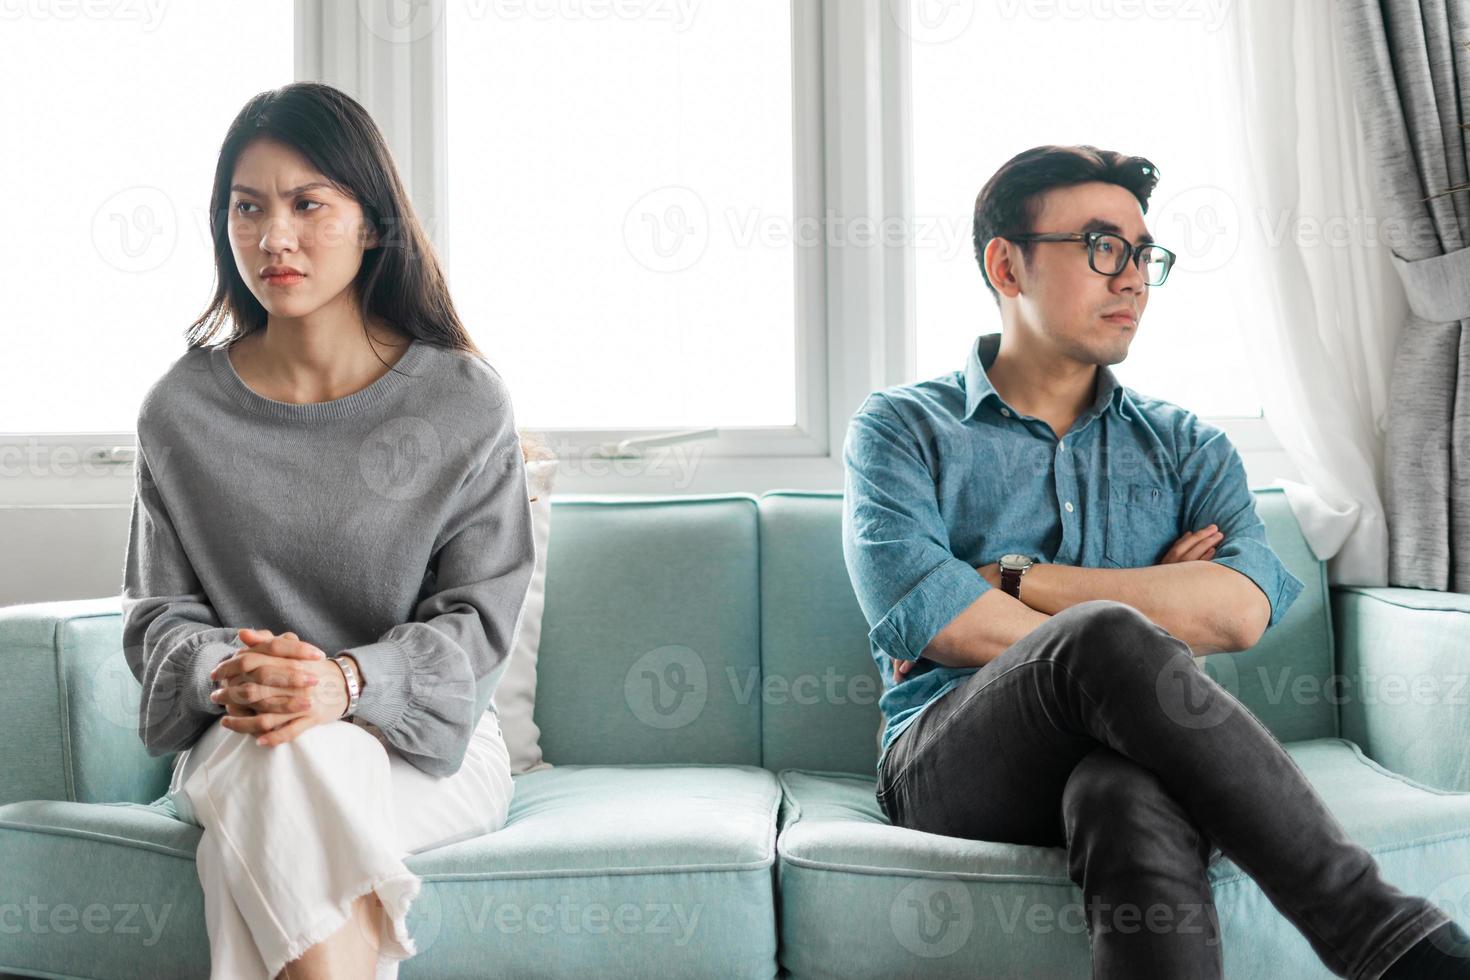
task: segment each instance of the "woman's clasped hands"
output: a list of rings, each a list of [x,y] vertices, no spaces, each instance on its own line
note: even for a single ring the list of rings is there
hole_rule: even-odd
[[[292,631],[277,636],[270,631],[242,628],[237,635],[244,648],[215,666],[210,676],[217,685],[209,700],[226,706],[226,714],[219,722],[228,729],[256,736],[257,745],[276,745],[289,741],[316,725],[339,719],[347,704],[346,682],[340,668],[329,660],[323,649],[299,639]]]

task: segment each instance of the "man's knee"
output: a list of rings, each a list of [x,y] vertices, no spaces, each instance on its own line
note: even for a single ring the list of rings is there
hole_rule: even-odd
[[[1063,790],[1062,805],[1065,821],[1070,831],[1074,825],[1104,821],[1126,821],[1131,814],[1157,808],[1157,797],[1167,791],[1153,772],[1107,746],[1099,746],[1081,759],[1070,774]]]
[[[1171,642],[1171,637],[1134,606],[1112,599],[1094,599],[1072,605],[1053,617],[1053,622],[1074,641],[1084,663],[1096,663],[1112,650],[1133,654],[1156,649],[1171,655],[1177,652],[1177,641]]]
[[[1068,628],[1095,635],[1110,634],[1127,634],[1153,628],[1154,624],[1137,608],[1121,601],[1110,599],[1093,599],[1073,604],[1062,611],[1053,618],[1066,621]]]
[[[1196,852],[1203,863],[1208,863],[1212,845],[1156,773],[1107,746],[1099,746],[1082,759],[1073,770],[1063,790],[1062,805],[1064,827],[1069,842],[1081,842],[1086,849],[1120,849],[1119,854],[1131,854],[1140,845],[1161,854],[1173,843],[1182,851]],[[1074,850],[1073,861],[1080,862],[1084,856]]]

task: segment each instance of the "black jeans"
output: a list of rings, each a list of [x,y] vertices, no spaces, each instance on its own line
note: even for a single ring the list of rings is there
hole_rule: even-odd
[[[1067,847],[1069,878],[1082,889],[1095,978],[1219,979],[1223,974],[1218,919],[1205,869],[1218,848],[1248,873],[1336,976],[1376,980],[1406,948],[1450,918],[1428,898],[1410,896],[1384,881],[1371,854],[1350,839],[1281,744],[1248,709],[1196,665],[1188,646],[1126,603],[1097,599],[1073,605],[1030,633],[934,702],[890,746],[877,782],[878,804],[893,825],[967,839]]]

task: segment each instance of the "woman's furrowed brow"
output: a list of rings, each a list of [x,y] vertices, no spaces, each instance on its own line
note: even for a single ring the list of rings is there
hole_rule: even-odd
[[[286,197],[292,197],[310,190],[319,188],[334,189],[332,185],[325,181],[312,181],[284,192],[279,196]],[[233,184],[231,190],[258,197],[263,196],[262,192],[241,184]]]

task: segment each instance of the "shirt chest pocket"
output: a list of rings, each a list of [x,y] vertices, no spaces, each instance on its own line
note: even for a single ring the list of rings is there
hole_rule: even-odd
[[[1129,568],[1155,565],[1183,532],[1180,528],[1183,495],[1179,489],[1160,484],[1146,483],[1115,483],[1110,487],[1104,554],[1106,561],[1117,567]]]

